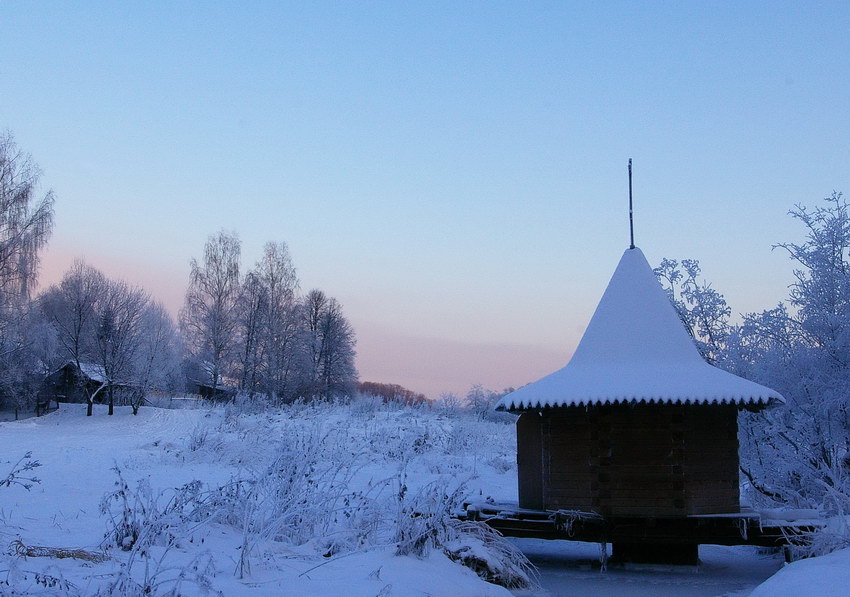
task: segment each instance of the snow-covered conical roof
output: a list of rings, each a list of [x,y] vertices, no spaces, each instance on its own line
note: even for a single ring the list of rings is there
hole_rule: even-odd
[[[496,406],[497,410],[517,410],[546,407],[633,402],[689,403],[693,404],[726,403],[767,405],[785,400],[779,393],[710,365],[703,359],[640,249],[634,248],[625,251],[570,362],[563,368],[502,398]]]

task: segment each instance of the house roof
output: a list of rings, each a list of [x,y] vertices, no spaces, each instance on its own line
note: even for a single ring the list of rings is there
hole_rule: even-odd
[[[784,402],[784,398],[775,391],[712,366],[703,359],[640,249],[634,248],[625,251],[572,358],[565,367],[502,398],[496,405],[496,410],[520,410],[534,408],[631,402],[704,404],[725,403],[770,405]]]
[[[107,381],[105,372],[102,366],[92,363],[85,363],[81,362],[80,365],[81,372],[92,380],[100,383],[104,383]],[[67,364],[74,364],[72,361]]]

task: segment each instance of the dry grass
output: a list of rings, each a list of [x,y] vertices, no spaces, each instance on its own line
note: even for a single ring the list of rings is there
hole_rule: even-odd
[[[107,555],[103,553],[89,551],[82,549],[59,548],[55,547],[39,546],[28,546],[18,539],[10,543],[10,550],[19,556],[32,557],[72,558],[96,563],[100,563],[109,559]]]

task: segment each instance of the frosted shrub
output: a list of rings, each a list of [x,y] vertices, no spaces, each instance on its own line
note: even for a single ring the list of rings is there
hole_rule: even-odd
[[[187,595],[186,586],[194,586],[196,590],[190,594],[224,596],[221,592],[213,589],[211,580],[216,573],[212,557],[208,554],[200,554],[181,566],[173,564],[171,547],[155,549],[142,553],[134,547],[127,562],[112,576],[112,580],[98,590],[95,597],[176,597]]]
[[[241,413],[252,414],[263,412],[269,409],[272,405],[268,397],[264,394],[255,393],[251,394],[240,392],[228,404],[229,407],[236,410]]]
[[[826,483],[816,477],[813,484],[819,485],[824,494],[818,505],[822,515],[825,519],[822,526],[811,532],[793,534],[788,537],[792,547],[792,551],[796,557],[807,557],[824,555],[843,548],[850,547],[850,474],[844,470],[845,465],[840,463],[827,473],[833,484]]]
[[[499,473],[505,473],[516,468],[516,464],[515,459],[510,459],[502,456],[498,456],[487,461],[487,464],[493,468]]]
[[[29,491],[33,485],[42,482],[31,472],[42,464],[40,462],[32,459],[32,451],[27,451],[15,464],[5,477],[0,477],[0,487],[9,487],[16,485],[21,487]]]
[[[463,485],[450,490],[446,481],[435,481],[426,485],[413,495],[409,496],[405,473],[399,477],[398,483],[395,540],[397,544],[396,555],[413,555],[421,557],[427,554],[432,548],[441,546],[451,538],[450,525],[452,515],[460,509],[465,492]]]
[[[81,597],[84,593],[73,583],[65,579],[61,570],[54,566],[50,566],[38,572],[21,568],[21,561],[17,558],[0,556],[0,565],[4,566],[3,575],[0,579],[0,594],[4,597],[28,597],[34,595],[46,595],[60,597]]]
[[[471,569],[486,581],[512,589],[522,589],[536,587],[539,583],[536,569],[522,552],[495,530],[483,523],[479,522],[452,520],[450,524],[453,537],[443,545],[443,550],[449,558]]]
[[[345,545],[357,546],[364,542],[375,526],[374,498],[369,491],[351,491],[352,478],[358,469],[359,453],[343,453],[337,436],[321,435],[317,430],[294,430],[285,436],[272,463],[246,480],[235,483],[217,496],[219,519],[240,529],[242,536],[242,547],[237,572],[241,577],[250,572],[250,556],[266,541],[298,545],[334,534],[334,541],[324,541],[324,548],[334,554]]]
[[[238,577],[250,576],[252,566],[292,552],[333,558],[358,550],[396,546],[397,553],[423,556],[433,548],[476,571],[483,578],[509,586],[523,586],[522,573],[527,564],[499,535],[453,518],[467,496],[464,485],[456,479],[470,477],[478,466],[492,465],[498,472],[508,467],[506,455],[513,447],[511,428],[481,419],[468,411],[458,411],[450,417],[427,408],[354,401],[347,403],[301,402],[255,412],[242,411],[232,405],[217,406],[200,418],[187,436],[184,456],[233,466],[231,481],[215,487],[196,482],[174,489],[154,491],[146,481],[130,485],[117,469],[116,489],[103,498],[103,511],[110,521],[106,545],[123,549],[121,569],[112,575],[110,586],[116,595],[170,592],[180,583],[202,587],[212,576],[212,561],[197,550],[205,537],[204,525],[222,525],[216,529],[233,536],[233,551],[227,554]],[[398,476],[385,471],[401,469]],[[434,481],[434,475],[449,474]]]
[[[129,553],[127,558],[111,576],[111,580],[98,591],[99,596],[143,597],[161,595],[180,595],[184,585],[193,585],[206,594],[218,594],[212,590],[210,580],[215,572],[211,556],[204,554],[197,555],[181,565],[173,550],[181,547],[184,541],[192,542],[191,531],[210,519],[209,493],[202,491],[201,481],[194,481],[178,488],[154,493],[146,479],[139,480],[135,489],[131,487],[116,466],[116,490],[105,495],[101,503],[101,511],[110,519],[103,546],[118,547]]]
[[[508,413],[496,411],[494,407],[501,397],[512,390],[505,390],[501,393],[497,393],[487,389],[480,385],[474,385],[468,393],[466,399],[469,410],[473,412],[477,418],[488,421],[506,423],[513,423],[516,419],[516,415]]]
[[[528,588],[537,585],[535,569],[523,554],[494,530],[479,522],[460,521],[453,517],[460,509],[467,492],[462,484],[453,488],[445,481],[435,481],[423,487],[411,497],[407,493],[406,476],[403,472],[399,478],[395,538],[397,544],[396,555],[426,556],[431,549],[438,549],[451,559],[470,568],[485,580],[510,588]]]
[[[368,419],[374,417],[377,412],[386,409],[382,397],[367,394],[357,394],[352,399],[349,406],[349,412],[353,418],[360,419]]]
[[[104,547],[115,546],[127,551],[135,547],[144,548],[155,544],[174,545],[182,534],[182,529],[188,521],[196,520],[199,515],[201,485],[200,481],[194,481],[179,488],[155,493],[151,488],[147,479],[140,480],[135,489],[131,488],[118,467],[113,467],[117,477],[115,490],[105,495],[100,504],[101,512],[109,518],[109,528],[104,541]]]
[[[209,428],[206,424],[200,423],[192,428],[187,438],[187,448],[191,451],[196,451],[202,448],[207,442],[210,432]]]

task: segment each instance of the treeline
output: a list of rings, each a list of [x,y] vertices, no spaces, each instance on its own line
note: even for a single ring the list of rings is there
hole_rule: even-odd
[[[219,232],[208,238],[202,259],[191,261],[188,289],[178,322],[144,289],[109,277],[82,261],[76,261],[59,282],[35,296],[39,254],[53,232],[53,191],[38,196],[39,170],[8,133],[0,137],[0,405],[26,410],[49,397],[48,377],[68,381],[57,373],[69,367],[91,414],[93,402],[108,402],[110,415],[116,401],[130,403],[136,411],[150,391],[201,393],[213,397],[229,397],[239,393],[262,397],[273,403],[348,394],[356,390],[355,334],[338,301],[317,289],[302,295],[294,266],[285,243],[266,243],[261,260],[243,274],[240,241],[236,233]]]
[[[355,334],[338,301],[319,290],[312,290],[302,296],[299,292],[299,282],[285,243],[266,243],[261,259],[244,276],[240,274],[241,246],[236,234],[220,232],[208,238],[202,260],[192,260],[189,286],[179,318],[187,349],[187,377],[217,392],[221,390],[236,390],[250,394],[262,394],[275,403],[288,402],[300,397],[326,397],[351,394],[356,389],[357,375],[354,363]]]
[[[412,391],[400,385],[365,381],[358,384],[357,389],[359,393],[373,396],[381,398],[385,402],[397,402],[410,405],[420,405],[429,403],[428,398],[423,394]]]

